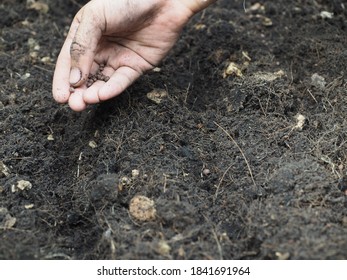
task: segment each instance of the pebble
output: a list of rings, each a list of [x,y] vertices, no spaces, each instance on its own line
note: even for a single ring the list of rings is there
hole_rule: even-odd
[[[311,77],[311,85],[316,87],[320,89],[325,89],[326,83],[325,78],[316,73],[314,73]]]
[[[169,254],[171,250],[171,248],[169,244],[164,240],[160,240],[157,245],[155,249],[156,249],[156,250],[160,255],[165,256],[169,255]]]
[[[211,171],[209,169],[205,168],[202,173],[203,173],[204,176],[206,176],[210,175]]]
[[[140,170],[134,169],[132,171],[132,178],[137,178],[138,177],[140,172],[138,171]]]
[[[27,189],[31,189],[32,188],[32,184],[28,181],[24,180],[19,180],[16,185],[12,185],[11,187],[11,191],[14,193],[18,191],[23,191]]]
[[[90,146],[88,147],[91,147],[93,149],[97,148],[97,143],[96,142],[92,140],[93,141],[90,141],[88,145]]]

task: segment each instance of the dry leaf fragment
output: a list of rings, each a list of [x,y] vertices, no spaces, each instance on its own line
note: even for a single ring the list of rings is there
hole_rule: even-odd
[[[5,216],[4,223],[3,227],[6,229],[9,229],[13,227],[14,226],[16,222],[16,218],[11,216],[12,215],[8,214]]]
[[[147,94],[147,98],[157,104],[160,104],[166,97],[167,99],[168,94],[166,90],[162,89],[155,89],[148,93]]]
[[[326,85],[326,83],[325,78],[316,73],[314,73],[311,77],[311,85],[312,85],[320,89],[324,89]]]
[[[252,5],[248,8],[247,7],[247,12],[248,12],[251,11],[249,12],[261,11],[261,12],[265,11],[265,9],[264,5],[263,5],[259,3],[256,3]]]
[[[254,74],[253,77],[255,79],[261,81],[271,82],[275,80],[284,76],[285,76],[285,72],[283,70],[279,70],[279,71],[273,73],[267,72],[259,72]]]
[[[8,167],[1,161],[0,162],[0,178],[3,177],[8,177],[10,173],[10,171]]]
[[[90,146],[88,147],[91,147],[93,149],[97,148],[97,143],[96,142],[92,140],[93,141],[90,141],[88,145]]]
[[[48,4],[39,1],[31,0],[27,0],[27,7],[28,9],[32,9],[45,14],[46,13],[49,11],[49,7]]]
[[[243,76],[241,68],[239,65],[231,61],[225,70],[223,74],[223,78],[225,78],[231,75],[239,77],[241,77]]]
[[[16,222],[16,218],[12,217],[9,213],[8,209],[3,207],[0,207],[0,228],[3,229],[8,229],[12,228],[15,224]]]
[[[156,249],[156,250],[160,255],[165,256],[169,255],[169,254],[171,250],[171,246],[164,240],[160,240],[157,245],[155,249]]]
[[[141,221],[143,222],[148,221],[155,219],[156,215],[156,211],[154,203],[154,201],[145,196],[139,195],[132,198],[129,205],[129,212],[136,220]]]

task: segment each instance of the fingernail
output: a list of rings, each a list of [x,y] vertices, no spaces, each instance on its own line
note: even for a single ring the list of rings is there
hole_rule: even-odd
[[[82,77],[82,73],[81,70],[75,67],[72,67],[70,71],[70,76],[69,81],[71,85],[75,85],[76,84],[80,81]]]

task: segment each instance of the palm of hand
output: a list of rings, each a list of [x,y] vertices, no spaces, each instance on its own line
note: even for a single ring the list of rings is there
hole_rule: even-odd
[[[77,111],[83,110],[88,104],[92,104],[109,99],[121,93],[141,75],[159,63],[173,46],[179,36],[181,29],[188,20],[191,14],[180,5],[172,6],[175,1],[167,1],[171,6],[162,7],[157,5],[157,1],[131,1],[140,3],[135,9],[127,10],[132,7],[124,7],[129,1],[100,0],[95,2],[91,1],[76,15],[67,38],[58,59],[53,82],[53,94],[56,100],[63,103],[68,102],[71,108]],[[96,81],[88,88],[86,83],[89,73],[93,74],[97,72],[100,64],[105,64],[103,74],[111,78],[107,81]],[[80,76],[74,86],[74,93],[70,92],[71,77],[70,68],[78,68]],[[117,18],[114,14],[115,5],[122,12]],[[181,13],[180,17],[176,17],[176,13]]]

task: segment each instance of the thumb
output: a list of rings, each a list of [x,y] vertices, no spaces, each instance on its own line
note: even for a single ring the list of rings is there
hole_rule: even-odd
[[[104,24],[105,20],[100,19],[104,14],[98,8],[97,2],[92,1],[82,8],[76,16],[76,19],[78,23],[77,29],[72,41],[70,48],[71,66],[69,78],[70,85],[74,87],[78,87],[85,83],[88,77],[94,58],[96,49],[99,41],[102,35],[102,30],[104,30]]]

